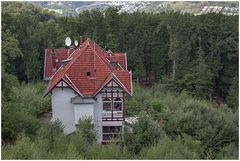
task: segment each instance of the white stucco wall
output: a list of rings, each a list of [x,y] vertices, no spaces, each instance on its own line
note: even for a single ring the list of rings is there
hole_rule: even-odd
[[[94,108],[93,104],[74,104],[74,110],[75,124],[78,124],[80,118],[84,118],[91,117],[93,120],[94,116],[94,111],[93,113]]]
[[[75,122],[74,117],[74,112],[73,105],[71,102],[71,98],[75,96],[74,91],[70,88],[66,88],[54,88],[52,91],[52,96],[51,94],[52,100],[52,106],[53,120],[58,119],[63,123],[64,127],[64,133],[67,134],[74,132],[76,129],[74,122]]]

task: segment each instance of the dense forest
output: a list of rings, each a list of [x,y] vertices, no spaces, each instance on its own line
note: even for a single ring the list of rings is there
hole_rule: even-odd
[[[2,2],[2,104],[2,159],[9,159],[238,159],[238,46],[239,42],[238,26],[238,16],[225,16],[221,14],[210,14],[198,16],[176,13],[161,13],[156,14],[140,12],[130,13],[118,13],[118,9],[110,8],[104,11],[95,10],[85,11],[74,17],[58,17],[29,3],[11,2]],[[61,131],[61,123],[57,122],[49,123],[42,122],[37,116],[41,111],[50,108],[50,97],[43,98],[42,95],[48,83],[42,81],[43,74],[44,52],[45,48],[53,48],[64,47],[64,41],[67,36],[77,40],[82,36],[84,40],[88,37],[94,40],[107,50],[127,52],[128,68],[133,71],[134,89],[134,96],[126,99],[126,116],[138,116],[138,121],[134,126],[132,132],[126,131],[123,142],[119,144],[110,144],[103,146],[95,143],[91,128],[87,121],[83,122],[85,129],[80,129],[72,135],[64,136]]]

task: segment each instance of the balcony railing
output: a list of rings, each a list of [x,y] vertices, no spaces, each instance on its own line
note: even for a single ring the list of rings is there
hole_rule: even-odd
[[[121,111],[112,111],[114,112],[108,111],[104,111],[103,110],[102,115],[103,120],[110,119],[115,119],[113,120],[118,119],[122,119],[123,117],[123,112]]]

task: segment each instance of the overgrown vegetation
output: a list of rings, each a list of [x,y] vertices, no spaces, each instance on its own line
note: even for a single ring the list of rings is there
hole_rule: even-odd
[[[178,13],[162,14],[141,13],[137,12],[132,14],[126,13],[118,14],[116,9],[110,8],[104,13],[97,10],[84,12],[75,17],[57,17],[25,3],[11,2],[3,2],[2,7],[2,143],[2,159],[238,159],[238,17],[211,14],[200,16],[182,15]],[[42,98],[47,83],[38,83],[42,78],[43,67],[44,49],[54,47],[63,47],[64,39],[67,35],[77,39],[79,33],[85,38],[89,36],[104,46],[107,50],[128,52],[128,68],[133,70],[134,81],[139,82],[134,85],[134,96],[125,100],[126,116],[138,116],[138,121],[130,132],[126,129],[123,143],[119,144],[98,145],[94,140],[95,134],[92,130],[93,126],[89,121],[81,122],[77,132],[71,135],[63,135],[61,123],[43,123],[37,117],[38,113],[50,107],[50,97]],[[151,87],[142,87],[137,84],[150,83],[156,84]]]
[[[62,133],[62,127],[59,122],[49,124],[41,123],[29,112],[25,115],[19,118],[14,122],[10,119],[3,117],[3,137],[12,136],[8,129],[13,129],[14,136],[17,136],[15,144],[4,144],[2,148],[2,153],[3,159],[238,159],[238,112],[234,112],[225,105],[217,107],[211,102],[194,98],[185,92],[178,93],[164,92],[164,89],[158,86],[147,90],[135,84],[134,89],[135,96],[126,100],[126,110],[129,116],[138,115],[138,121],[133,127],[131,132],[125,128],[124,142],[117,144],[100,145],[95,142],[95,134],[91,123],[91,119],[80,120],[76,133],[67,136]],[[35,90],[38,85],[30,85],[21,87],[26,96],[31,93],[36,98],[30,89]],[[33,104],[34,100],[28,100],[28,104]],[[35,105],[40,106],[43,104],[39,101]],[[3,111],[3,115],[9,116],[7,112]],[[27,109],[27,106],[23,106],[22,110]],[[136,107],[139,110],[135,111]]]

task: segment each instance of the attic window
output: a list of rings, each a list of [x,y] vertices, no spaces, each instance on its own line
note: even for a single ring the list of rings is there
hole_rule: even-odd
[[[113,66],[117,69],[118,67],[118,62],[112,62]]]
[[[90,76],[90,72],[86,72],[86,75],[89,76]]]

